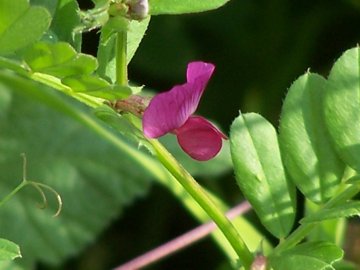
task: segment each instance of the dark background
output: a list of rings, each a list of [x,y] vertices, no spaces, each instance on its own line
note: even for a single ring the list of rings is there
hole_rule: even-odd
[[[203,13],[177,16],[153,16],[147,33],[129,68],[129,79],[157,91],[169,90],[173,85],[184,82],[187,63],[193,60],[209,61],[216,65],[216,71],[203,97],[197,112],[219,123],[223,130],[227,132],[232,121],[237,115],[239,110],[259,112],[277,126],[282,102],[288,88],[294,80],[308,69],[326,76],[333,63],[345,50],[355,46],[360,42],[360,2],[356,0],[321,1],[267,0],[231,0],[227,5],[217,10]],[[167,191],[158,186],[153,186],[147,197],[132,205],[124,215],[113,223],[93,244],[78,257],[68,261],[59,269],[110,269],[195,227],[197,223]],[[227,269],[224,256],[209,238],[146,269],[217,269],[221,266]],[[232,205],[241,199],[231,172],[221,179],[213,180],[200,179],[201,183],[213,190]],[[97,36],[95,31],[84,35],[84,52],[96,54]],[[80,0],[80,7],[86,8],[91,6],[90,0]]]

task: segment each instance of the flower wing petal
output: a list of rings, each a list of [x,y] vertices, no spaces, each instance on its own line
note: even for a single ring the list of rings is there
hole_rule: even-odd
[[[202,117],[196,116],[192,116],[187,120],[183,126],[176,130],[176,133],[179,144],[184,151],[190,156],[194,159],[200,161],[205,161],[210,159],[216,156],[220,150],[222,146],[222,139],[227,139],[227,137],[222,133],[208,121]]]
[[[143,129],[145,136],[152,138],[156,138],[164,135],[169,132],[182,126],[195,111],[199,103],[202,94],[215,68],[213,64],[202,62],[193,62],[188,65],[187,74],[187,82],[184,84],[175,86],[169,91],[156,95],[150,102],[144,113],[143,120]]]

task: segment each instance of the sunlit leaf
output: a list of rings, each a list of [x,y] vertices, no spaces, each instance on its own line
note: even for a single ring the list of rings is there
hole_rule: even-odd
[[[27,0],[0,0],[0,55],[4,55],[12,53],[40,39],[50,25],[51,19],[49,12],[45,8],[37,6],[30,6]],[[29,28],[31,25],[31,31]]]
[[[270,123],[258,114],[252,113],[242,114],[236,118],[231,127],[230,134],[230,148],[237,182],[244,195],[252,205],[258,216],[265,227],[274,235],[280,238],[286,236],[290,231],[294,222],[295,212],[295,201],[294,199],[295,187],[287,180],[281,158],[276,131]]]
[[[149,5],[150,9],[149,12],[151,15],[168,14],[179,14],[188,13],[201,12],[209,10],[216,9],[226,4],[230,0],[211,0],[203,1],[181,0],[149,0]]]
[[[128,30],[128,34],[127,53],[127,63],[130,63],[131,60],[135,54],[144,36],[149,24],[150,20],[150,16],[145,19],[139,22],[139,21],[134,20],[130,22]]]
[[[8,260],[12,260],[18,257],[21,257],[20,250],[19,246],[12,242],[8,240],[0,238],[0,261]]]
[[[131,87],[116,85],[112,85],[105,80],[98,77],[94,75],[84,75],[80,76],[75,76],[67,77],[62,80],[62,83],[72,88],[73,91],[79,92],[83,92],[90,95],[110,100],[122,99],[128,97],[132,92]]]
[[[330,209],[323,209],[317,212],[317,213],[306,217],[301,220],[301,223],[304,223],[317,222],[330,219],[334,219],[344,217],[348,217],[358,215],[360,215],[360,201],[349,201],[341,205],[334,207]]]
[[[329,75],[327,89],[325,97],[325,108],[326,122],[337,151],[346,164],[356,170],[360,170],[360,97],[360,48],[356,47],[345,52],[335,63]]]
[[[337,261],[341,259],[343,255],[343,251],[339,247],[332,243],[328,242],[309,242],[304,244],[301,244],[293,248],[281,253],[271,257],[270,262],[273,269],[277,269],[282,270],[282,269],[301,270],[305,269],[308,270],[336,270],[332,265]]]
[[[87,54],[77,53],[68,43],[60,42],[53,44],[43,42],[39,42],[29,49],[24,52],[23,56],[26,62],[32,70],[34,72],[39,72],[49,74],[60,78],[75,75],[91,74],[97,67],[97,59]]]
[[[282,110],[279,131],[279,142],[285,167],[296,185],[307,198],[316,203],[323,203],[330,199],[336,191],[343,175],[345,166],[335,151],[329,136],[325,123],[323,108],[323,99],[326,89],[326,80],[317,74],[306,73],[295,81],[291,86],[286,96]]]
[[[63,84],[67,85],[72,88],[72,90],[79,92],[94,91],[110,87],[110,85],[107,81],[96,76],[86,75],[82,75],[84,76],[73,76],[65,77],[62,81]]]

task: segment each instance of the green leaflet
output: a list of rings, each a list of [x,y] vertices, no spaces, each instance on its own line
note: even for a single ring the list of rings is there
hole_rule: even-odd
[[[51,17],[47,9],[37,6],[30,6],[27,0],[0,0],[0,55],[8,55],[40,39],[41,37],[46,31],[50,25]],[[31,30],[29,30],[29,26],[31,26]]]
[[[12,260],[18,257],[21,257],[20,250],[19,246],[12,242],[8,240],[0,238],[0,261],[8,260]]]
[[[81,76],[68,76],[61,80],[62,83],[72,88],[72,90],[77,92],[96,91],[102,89],[109,88],[111,85],[105,80],[95,76],[89,75],[85,75]]]
[[[127,86],[113,85],[101,78],[94,75],[84,75],[80,76],[70,76],[62,79],[62,83],[70,87],[73,91],[78,92],[83,92],[89,95],[102,98],[107,100],[111,100],[122,99],[128,97],[132,92],[131,88]]]
[[[48,31],[42,39],[43,41],[46,40],[52,42],[62,41],[70,43],[77,51],[81,51],[81,33],[75,32],[76,28],[80,26],[80,10],[78,4],[76,0],[30,0],[30,3],[34,5],[39,5],[45,7],[50,13],[53,18],[50,27]]]
[[[360,83],[360,49],[357,47],[347,51],[337,60],[332,69],[329,76],[327,90],[325,97],[325,107],[326,123],[336,148],[339,154],[346,164],[356,170],[360,170]]]
[[[279,238],[284,237],[288,234],[292,227],[295,215],[295,202],[294,198],[295,188],[292,184],[287,181],[280,154],[276,132],[274,128],[269,122],[259,115],[254,113],[242,114],[236,118],[231,127],[230,134],[230,148],[237,182],[244,195],[250,202],[264,226],[274,235]]]
[[[332,265],[343,257],[343,251],[339,247],[332,243],[328,242],[309,242],[304,244],[301,244],[291,249],[285,251],[280,254],[276,254],[269,259],[271,267],[276,270],[283,270],[287,269],[296,270],[331,270],[336,270]]]
[[[74,75],[92,74],[97,67],[97,59],[87,54],[78,53],[72,48],[70,44],[64,42],[60,42],[52,44],[44,42],[40,42],[23,52],[23,56],[25,61],[29,66],[33,72],[39,72],[52,75],[61,78]]]
[[[318,212],[315,214],[306,217],[301,220],[301,223],[319,222],[320,221],[345,217],[355,216],[360,214],[360,201],[349,201],[341,205],[328,209],[323,209]]]
[[[149,6],[150,8],[149,12],[151,15],[168,14],[179,14],[188,13],[201,12],[219,8],[228,2],[230,0],[209,0],[203,1],[181,0],[149,0]]]
[[[75,32],[75,28],[80,24],[80,18],[79,14],[80,10],[78,4],[76,0],[59,0],[56,10],[56,12],[51,25],[50,28],[57,38],[57,40],[68,42],[79,52],[81,48],[81,34]],[[45,2],[53,2],[48,0]]]
[[[286,96],[282,110],[279,132],[279,142],[282,153],[284,164],[289,174],[296,185],[307,198],[316,203],[324,203],[333,196],[339,185],[345,168],[345,165],[338,156],[334,149],[325,124],[323,109],[323,98],[326,91],[327,80],[316,74],[306,73],[295,81],[291,86]]]

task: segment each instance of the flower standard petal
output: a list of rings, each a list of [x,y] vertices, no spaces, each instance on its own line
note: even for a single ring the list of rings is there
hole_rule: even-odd
[[[187,74],[187,82],[184,84],[175,86],[169,91],[156,95],[150,102],[144,113],[143,120],[143,130],[146,137],[155,138],[162,136],[171,131],[182,126],[195,111],[199,103],[202,94],[214,70],[214,65],[202,62],[193,62],[188,65]]]
[[[215,68],[213,64],[200,61],[194,61],[196,62],[191,62],[188,64],[187,71],[187,82],[192,82],[199,79],[201,76],[201,80],[205,82],[205,85],[210,78]]]
[[[194,159],[200,161],[205,161],[210,159],[216,156],[220,150],[222,146],[222,139],[227,139],[227,137],[215,127],[211,123],[205,119],[201,117],[197,116],[192,116],[186,121],[184,125],[174,131],[177,137],[179,144],[184,151],[190,156]]]

